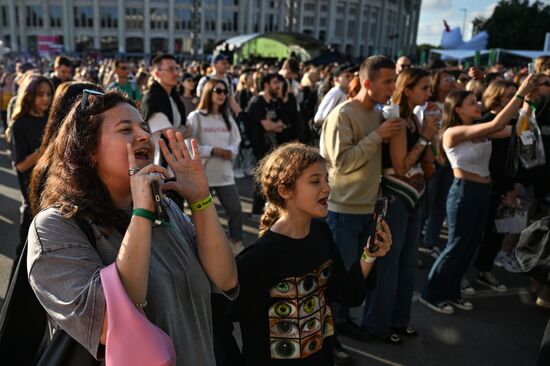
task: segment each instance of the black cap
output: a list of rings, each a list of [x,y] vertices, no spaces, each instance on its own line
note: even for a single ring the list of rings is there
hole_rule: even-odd
[[[181,78],[182,81],[184,81],[188,79],[192,79],[192,80],[194,79],[194,75],[190,73],[184,73]]]
[[[354,72],[358,70],[358,67],[345,63],[347,64],[343,64],[337,67],[333,73],[333,76],[337,77],[338,76],[345,72],[349,72],[353,74]]]

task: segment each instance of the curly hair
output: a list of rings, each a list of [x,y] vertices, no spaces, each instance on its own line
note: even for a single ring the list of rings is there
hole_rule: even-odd
[[[278,187],[282,186],[291,191],[295,186],[297,180],[310,165],[319,162],[326,163],[325,159],[320,155],[318,149],[306,145],[301,143],[293,142],[284,144],[276,148],[259,162],[256,170],[255,179],[256,183],[261,187],[261,191],[267,202],[265,211],[260,220],[260,230],[259,235],[262,236],[280,218],[281,210],[285,208],[285,199],[279,194]]]
[[[99,91],[103,91],[98,85],[87,82],[65,82],[60,85],[55,92],[48,119],[42,139],[37,162],[33,169],[29,186],[29,201],[32,214],[34,215],[38,212],[40,196],[43,190],[54,151],[54,141],[58,133],[65,116],[67,116],[75,101],[82,93],[84,89],[89,89]]]
[[[104,120],[103,113],[122,103],[126,103],[135,107],[133,102],[116,91],[111,91],[103,95],[89,95],[86,107],[82,111],[79,98],[71,109],[64,121],[54,142],[53,153],[50,164],[49,172],[40,201],[39,209],[55,206],[59,207],[64,217],[69,218],[79,215],[87,218],[96,224],[109,230],[114,227],[119,233],[124,233],[129,223],[129,216],[122,210],[116,208],[105,185],[97,173],[93,158],[97,151],[100,139],[101,127]]]

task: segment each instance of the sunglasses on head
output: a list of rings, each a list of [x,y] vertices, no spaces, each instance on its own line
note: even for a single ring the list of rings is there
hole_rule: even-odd
[[[228,92],[227,89],[223,88],[212,88],[213,92],[219,95],[227,95]]]
[[[102,92],[90,89],[84,89],[83,92],[80,107],[80,111],[83,112],[86,107],[88,100],[89,96],[92,95],[97,96],[101,96],[105,94]]]

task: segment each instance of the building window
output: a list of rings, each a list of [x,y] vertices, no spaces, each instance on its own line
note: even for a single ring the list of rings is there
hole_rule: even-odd
[[[321,17],[319,20],[319,26],[322,27],[326,27],[327,21],[328,20],[324,17]]]
[[[7,6],[1,6],[1,16],[2,26],[8,27],[8,11]]]
[[[192,0],[175,0],[175,3],[178,4],[192,4]]]
[[[152,38],[151,41],[151,54],[164,53],[168,52],[168,40],[165,38]]]
[[[27,6],[26,9],[27,10],[26,25],[29,27],[42,27],[43,25],[43,20],[42,13],[43,15],[43,10],[41,5],[33,5],[31,6]]]
[[[118,50],[118,38],[115,36],[102,36],[100,40],[100,46],[101,50],[105,52],[117,52]]]
[[[55,6],[50,6],[49,10],[50,20],[50,26],[54,28],[58,28],[62,26],[62,8],[61,6],[57,6],[53,5]]]
[[[144,43],[143,38],[137,37],[129,37],[127,38],[126,39],[126,52],[133,53],[143,53],[144,51]]]
[[[205,11],[204,14],[204,30],[208,32],[209,31],[215,31],[216,29],[216,12],[214,11]]]
[[[91,37],[87,36],[79,36],[75,37],[75,50],[78,52],[83,52],[89,49],[93,49],[93,41]]]
[[[239,4],[238,0],[223,0],[223,4],[226,5],[231,6],[235,5],[233,6],[238,6]]]
[[[188,30],[192,29],[192,14],[191,10],[187,9],[176,8],[175,11],[175,29],[178,30]]]
[[[265,25],[264,32],[271,32],[276,30],[278,22],[277,21],[277,17],[273,14],[266,14],[265,17]]]
[[[323,42],[326,41],[326,31],[324,30],[320,30],[322,31],[319,31],[318,39]]]
[[[101,28],[117,28],[118,26],[118,12],[116,7],[101,7],[100,10],[100,15],[101,13],[100,20]]]
[[[143,29],[144,21],[144,17],[143,8],[126,8],[126,13],[125,17],[126,29]],[[141,46],[142,51],[144,46]],[[141,50],[137,52],[142,52]],[[140,41],[143,42],[143,40]]]
[[[356,29],[356,22],[353,20],[348,22],[347,35],[348,38],[350,38],[354,37]]]
[[[92,7],[84,6],[79,6],[74,8],[74,23],[75,27],[86,28],[93,28],[93,11]]]
[[[303,25],[306,26],[314,26],[314,20],[315,20],[313,16],[305,16],[303,19]]]
[[[235,32],[237,31],[238,19],[237,13],[231,12],[224,12],[222,18],[222,30],[225,31],[231,32]]]
[[[151,10],[150,8],[150,26],[151,30],[162,29],[168,29],[168,14],[167,9],[156,9],[152,8]]]
[[[314,3],[306,3],[304,4],[304,8],[307,12],[308,11],[314,12],[316,8],[316,4]]]
[[[342,31],[344,28],[344,23],[343,19],[337,19],[336,22],[335,26],[336,28],[334,29],[338,30],[338,32]],[[339,34],[341,34],[340,32]]]

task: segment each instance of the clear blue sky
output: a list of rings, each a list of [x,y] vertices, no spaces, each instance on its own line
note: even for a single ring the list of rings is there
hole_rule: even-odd
[[[472,26],[472,21],[478,16],[489,17],[492,13],[494,8],[498,2],[497,0],[422,0],[420,19],[417,44],[429,43],[437,46],[440,44],[441,34],[444,29],[443,22],[444,18],[451,28],[459,27],[463,29],[464,13],[461,9],[467,9],[466,16],[466,32],[462,31],[463,36],[466,41],[471,38]],[[550,0],[542,0],[543,3],[550,5]]]

